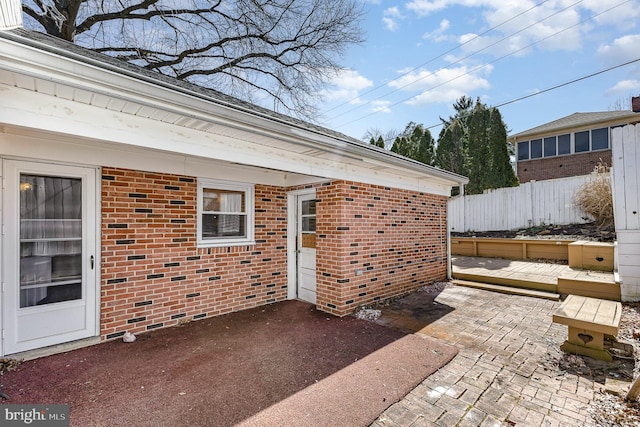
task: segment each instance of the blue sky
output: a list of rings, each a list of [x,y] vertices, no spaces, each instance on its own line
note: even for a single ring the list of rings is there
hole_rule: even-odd
[[[464,94],[492,106],[501,104],[640,58],[640,0],[414,0],[410,1],[366,0],[364,28],[367,34],[365,43],[351,48],[342,60],[344,68],[324,93],[321,124],[356,138],[362,138],[367,131],[402,131],[410,120],[428,126],[440,124],[439,117],[448,117],[453,114],[452,104]],[[514,134],[576,112],[609,111],[617,103],[640,94],[640,61],[500,108],[510,133]],[[433,127],[431,132],[436,140],[441,127]]]

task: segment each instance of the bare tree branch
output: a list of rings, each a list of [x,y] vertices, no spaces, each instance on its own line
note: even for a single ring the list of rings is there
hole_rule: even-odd
[[[362,33],[359,25],[362,18],[361,2],[357,0],[233,0],[23,0],[23,8],[28,26],[74,42],[78,44],[161,73],[226,92],[231,95],[253,102],[259,102],[275,109],[309,119],[314,112],[314,95],[341,68],[338,61],[348,46],[362,42]]]

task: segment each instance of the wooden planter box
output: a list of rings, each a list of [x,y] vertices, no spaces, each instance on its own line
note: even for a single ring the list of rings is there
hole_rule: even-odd
[[[538,259],[561,260],[568,261],[568,245],[574,241],[564,240],[546,240],[524,239],[489,238],[451,238],[451,255],[487,257],[494,258],[501,258],[515,260],[531,260]]]
[[[451,255],[472,256],[518,260],[533,260],[537,259],[560,260],[568,261],[570,267],[580,269],[602,271],[613,271],[614,265],[614,245],[611,243],[583,241],[556,240],[514,239],[494,238],[463,238],[451,238]]]

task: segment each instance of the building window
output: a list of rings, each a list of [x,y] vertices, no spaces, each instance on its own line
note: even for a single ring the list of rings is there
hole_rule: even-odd
[[[518,160],[528,160],[529,158],[529,141],[522,141],[524,142],[519,142],[517,148],[518,156]]]
[[[591,150],[603,150],[609,148],[609,128],[601,128],[599,129],[593,129],[591,132]]]
[[[580,132],[575,132],[575,151],[576,153],[589,151],[590,147],[589,140],[589,131],[584,131]]]
[[[557,152],[556,147],[556,137],[554,136],[552,137],[548,137],[544,138],[544,157],[547,157],[556,156]]]
[[[531,150],[530,155],[531,159],[540,158],[542,157],[542,139],[538,139],[534,140],[530,141],[531,146]]]
[[[203,247],[254,244],[254,211],[253,207],[254,193],[253,185],[249,184],[202,179],[198,181],[198,246]]]
[[[571,152],[571,135],[569,134],[558,135],[558,155],[570,154]]]

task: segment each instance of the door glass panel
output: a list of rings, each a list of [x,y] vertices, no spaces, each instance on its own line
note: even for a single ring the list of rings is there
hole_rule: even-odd
[[[302,220],[302,231],[305,232],[315,232],[316,230],[316,218],[314,217],[303,217]]]
[[[306,201],[302,201],[302,215],[315,215],[316,213],[316,205],[315,200],[308,200]]]
[[[20,308],[78,299],[82,298],[82,180],[77,178],[55,177],[21,174],[20,181]]]
[[[315,248],[316,244],[315,234],[316,230],[316,200],[306,200],[301,202],[301,225],[302,243],[302,247],[309,248]]]

